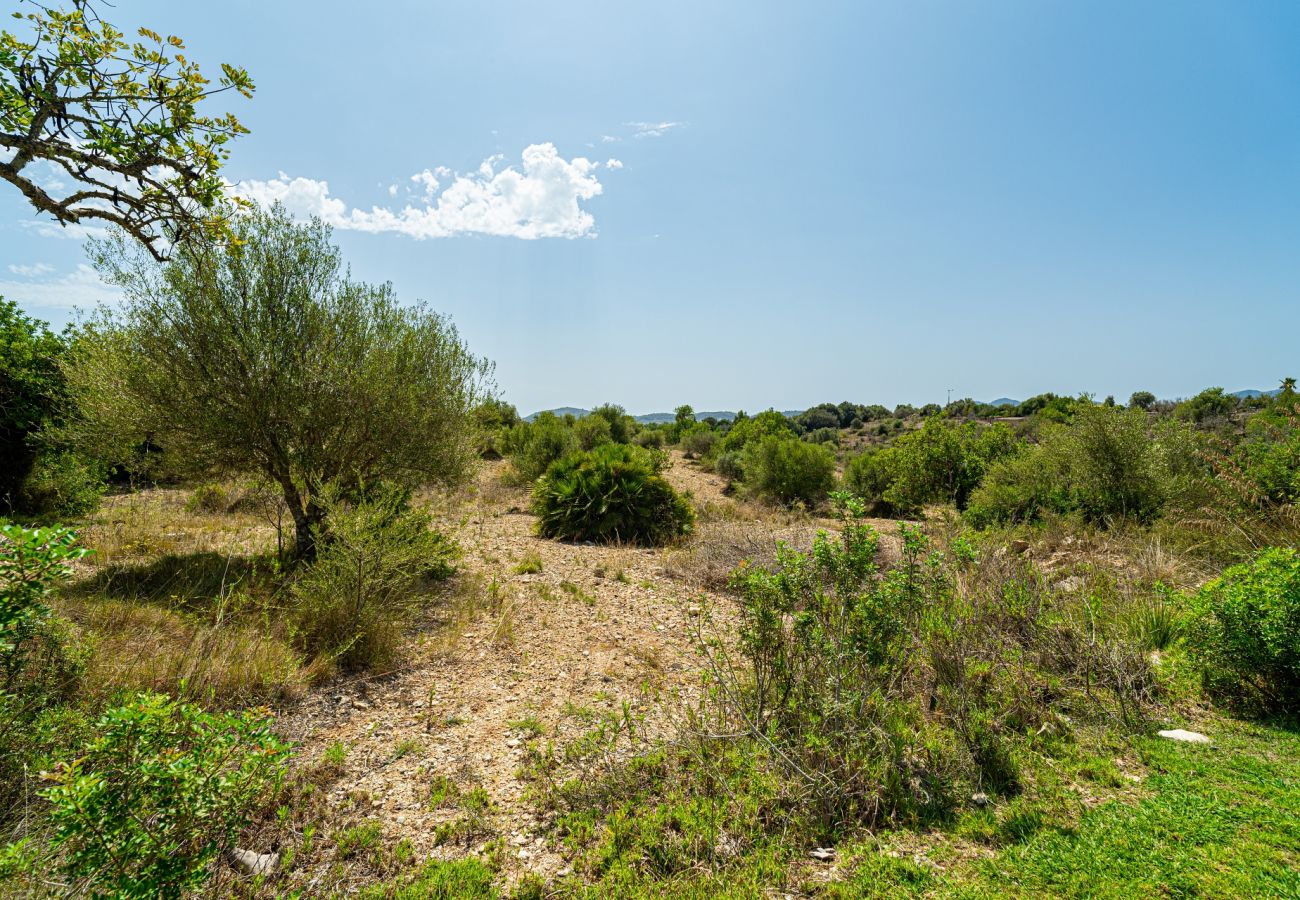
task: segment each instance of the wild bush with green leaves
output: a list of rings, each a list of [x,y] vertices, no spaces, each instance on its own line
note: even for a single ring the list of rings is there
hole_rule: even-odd
[[[282,779],[290,753],[285,744],[273,735],[269,714],[257,710],[231,714],[214,713],[155,694],[143,694],[128,704],[108,710],[95,722],[93,737],[71,761],[55,767],[49,776],[52,785],[44,792],[54,830],[53,845],[67,874],[91,896],[134,898],[178,898],[207,881],[213,860],[231,844],[256,807]]]
[[[54,615],[46,600],[54,587],[68,575],[68,564],[87,553],[76,545],[74,533],[67,529],[29,529],[7,524],[0,526],[0,821],[6,817],[11,805],[28,785],[30,774],[43,747],[53,743],[38,725],[53,708],[73,697],[80,686],[88,652],[70,624]]]
[[[578,437],[572,428],[552,413],[541,413],[532,423],[524,422],[515,426],[506,434],[502,444],[505,454],[513,466],[515,479],[525,483],[530,483],[541,477],[554,462],[580,449]]]
[[[1020,447],[1015,435],[1003,424],[984,426],[973,422],[960,424],[946,418],[932,417],[918,430],[904,434],[887,447],[869,451],[851,462],[846,471],[846,480],[851,490],[863,497],[878,514],[905,516],[916,515],[927,502],[950,502],[963,510],[991,464],[1014,455]]]
[[[739,452],[749,444],[773,436],[779,437],[796,436],[795,424],[783,414],[773,409],[770,409],[750,417],[740,412],[718,445],[718,453]]]
[[[796,503],[814,506],[824,502],[835,482],[835,455],[824,446],[807,443],[793,437],[769,436],[748,444],[743,453],[742,467],[746,494],[788,505]]]
[[[1293,548],[1269,548],[1251,562],[1229,568],[1220,577],[1203,586],[1194,599],[1188,641],[1204,675],[1205,686],[1211,694],[1237,704],[1271,713],[1295,712],[1300,706],[1300,553]]]
[[[1092,523],[1107,524],[1122,520],[1148,522],[1159,515],[1176,478],[1189,466],[1186,434],[1175,425],[1154,431],[1144,411],[1079,403],[1069,425],[1050,425],[1041,433],[1039,443],[993,464],[971,497],[966,519],[978,528],[997,523],[1034,521],[1045,513],[1078,514]]]
[[[1158,697],[1151,666],[1140,646],[1060,595],[1022,558],[982,557],[960,537],[938,547],[914,527],[901,526],[902,559],[887,569],[878,563],[879,538],[862,520],[867,507],[848,492],[834,495],[843,519],[839,534],[820,533],[807,553],[780,544],[772,567],[741,566],[731,578],[740,600],[738,642],[713,634],[705,617],[699,636],[709,688],[678,737],[660,744],[646,738],[629,712],[608,718],[564,752],[574,778],[552,788],[564,839],[581,852],[580,863],[610,886],[722,866],[736,854],[763,854],[764,848],[834,844],[874,826],[922,825],[946,819],[983,792],[1007,801],[1036,789],[1025,768],[1071,755],[1093,728],[1142,730]]]
[[[719,434],[705,423],[695,423],[683,430],[678,443],[687,459],[702,459],[709,456],[719,441]]]
[[[27,659],[43,628],[53,614],[46,601],[57,582],[67,577],[70,563],[85,556],[88,551],[77,546],[75,533],[66,528],[30,529],[10,524],[0,525],[0,674],[4,677],[3,692],[13,691],[27,666]]]
[[[572,454],[554,463],[533,489],[532,509],[538,518],[538,533],[544,537],[570,541],[623,542],[652,546],[666,544],[688,533],[695,522],[691,505],[672,488],[660,473],[667,460],[661,453],[623,444],[606,444],[589,451]]]
[[[320,549],[317,559],[298,573],[291,587],[296,636],[304,649],[349,670],[375,668],[390,664],[397,654],[402,632],[421,604],[420,586],[423,581],[448,577],[461,551],[452,540],[434,529],[430,514],[410,507],[405,491],[386,485],[353,502],[326,493],[330,516],[329,528],[318,537]]]

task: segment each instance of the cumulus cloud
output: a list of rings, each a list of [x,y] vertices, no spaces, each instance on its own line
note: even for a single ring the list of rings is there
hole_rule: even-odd
[[[120,299],[120,290],[104,283],[90,266],[81,263],[74,271],[52,278],[44,277],[54,272],[51,267],[40,264],[31,267],[10,265],[8,269],[26,280],[0,281],[0,295],[16,302],[26,311],[39,317],[63,318],[72,309],[92,310],[102,304],[111,304]]]
[[[595,234],[595,218],[579,205],[603,192],[596,174],[603,164],[579,156],[565,161],[552,143],[532,144],[523,150],[519,167],[501,165],[505,158],[499,155],[488,158],[472,173],[458,175],[443,167],[427,169],[410,177],[420,189],[419,202],[398,210],[375,206],[368,210],[353,208],[330,194],[328,181],[281,175],[266,181],[244,181],[233,187],[237,194],[264,205],[278,201],[297,217],[317,216],[336,228],[373,233],[396,233],[422,239],[468,234],[483,234],[527,239],[588,237]],[[622,167],[615,159],[604,165],[611,169]]]
[[[619,160],[615,158],[611,158],[606,161],[605,166],[608,169],[615,170],[623,168],[623,163]]]
[[[634,137],[639,138],[656,138],[662,136],[671,130],[683,126],[683,122],[662,121],[660,122],[629,122],[624,124],[634,130]]]

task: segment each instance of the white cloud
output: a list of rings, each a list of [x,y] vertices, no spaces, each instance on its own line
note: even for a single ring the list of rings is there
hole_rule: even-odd
[[[112,304],[120,299],[120,290],[104,283],[90,266],[82,263],[74,271],[52,278],[18,281],[0,281],[0,295],[16,302],[28,312],[44,317],[52,313],[66,313],[75,308],[89,311],[104,303]],[[54,271],[49,266],[19,267],[10,265],[9,270],[24,268],[43,269],[40,274],[49,274]],[[15,272],[30,279],[34,277],[21,272]]]
[[[607,135],[602,135],[601,140],[604,143],[610,143],[619,142],[623,139],[617,136]]]
[[[32,231],[39,236],[60,239],[67,239],[84,241],[91,238],[99,239],[107,236],[108,232],[107,227],[92,225],[86,225],[70,223],[65,225],[49,219],[38,219],[36,220],[23,220],[18,223],[20,227]]]
[[[624,124],[634,129],[635,138],[660,137],[669,131],[676,128],[682,127],[685,123],[680,122],[663,121],[659,122],[628,122]]]
[[[52,273],[56,270],[51,266],[44,263],[37,263],[32,265],[10,264],[7,267],[10,273],[26,278],[35,278]]]
[[[442,166],[415,174],[410,179],[423,188],[422,203],[395,210],[376,206],[368,210],[350,207],[342,200],[330,195],[328,182],[281,174],[275,180],[242,182],[233,188],[237,194],[265,205],[278,201],[297,217],[317,216],[335,228],[373,233],[400,233],[420,240],[466,234],[482,234],[530,239],[553,237],[576,238],[594,235],[595,218],[579,204],[602,193],[603,189],[595,174],[602,164],[580,157],[564,160],[551,142],[526,146],[521,155],[521,167],[498,168],[504,157],[496,154],[483,162],[474,173],[456,175],[444,189],[443,182],[455,174]]]
[[[605,166],[606,168],[614,170],[623,168],[623,163],[619,160],[615,158],[611,158],[606,161]]]

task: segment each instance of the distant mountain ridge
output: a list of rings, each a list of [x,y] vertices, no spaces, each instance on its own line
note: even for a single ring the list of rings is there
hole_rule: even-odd
[[[535,412],[523,418],[530,423],[545,412],[561,417],[572,415],[576,418],[584,417],[591,412],[587,409],[567,406]],[[676,414],[669,412],[657,412],[632,416],[639,424],[661,424],[673,422]],[[1228,395],[1238,399],[1254,399],[1262,396],[1273,397],[1281,393],[1281,388],[1265,391],[1246,389],[1234,392]],[[697,421],[712,418],[719,421],[730,421],[735,419],[737,412],[726,410],[721,411],[699,411],[694,414]],[[1001,397],[987,404],[996,407],[1010,407],[1019,406],[1022,401],[1007,397]],[[801,415],[805,410],[782,410],[783,415],[791,418]]]
[[[551,413],[559,417],[572,414],[575,418],[581,418],[589,414],[591,410],[574,407],[560,407],[554,409],[539,411],[524,417],[525,421],[531,422],[544,413]],[[676,414],[669,412],[658,412],[633,416],[634,420],[641,424],[661,424],[673,422]],[[736,413],[732,411],[699,411],[694,414],[697,421],[711,418],[721,421],[729,421],[735,419]],[[798,415],[801,411],[784,413],[788,416]]]

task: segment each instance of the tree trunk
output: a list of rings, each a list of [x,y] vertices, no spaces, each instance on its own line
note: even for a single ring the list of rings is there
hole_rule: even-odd
[[[288,477],[280,479],[285,501],[295,524],[295,542],[292,562],[295,564],[314,561],[316,554],[316,539],[319,526],[324,518],[324,511],[315,502],[314,498],[303,499],[302,494]]]

